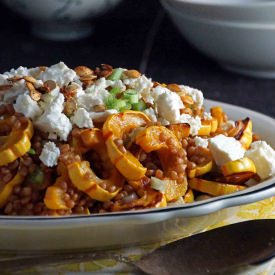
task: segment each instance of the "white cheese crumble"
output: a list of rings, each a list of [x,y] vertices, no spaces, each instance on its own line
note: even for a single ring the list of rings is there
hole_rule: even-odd
[[[242,158],[244,155],[245,151],[239,141],[232,137],[228,137],[221,134],[209,139],[209,148],[215,161],[218,166],[221,166],[230,161],[233,161]]]
[[[41,115],[42,111],[39,106],[37,102],[32,99],[28,94],[21,94],[23,95],[19,95],[16,100],[16,103],[13,105],[16,112],[24,114],[24,116],[28,117],[29,118],[34,119],[40,115]]]
[[[3,101],[6,103],[13,103],[19,95],[22,94],[26,93],[27,91],[25,83],[25,80],[21,79],[22,80],[16,81],[17,82],[13,83],[13,87],[8,90],[6,90],[3,96]]]
[[[211,114],[208,112],[204,112],[203,115],[203,119],[207,120],[211,120],[213,118]]]
[[[275,152],[273,148],[264,141],[256,141],[251,144],[251,145],[250,149],[246,151],[245,156],[251,159],[254,163],[255,164],[257,173],[262,180],[263,180],[275,174]]]
[[[80,128],[92,128],[94,127],[92,119],[91,119],[89,114],[85,109],[81,108],[79,108],[72,117],[71,119],[72,123],[76,125]]]
[[[201,121],[200,117],[193,117],[188,114],[182,114],[178,120],[177,122],[182,123],[188,123],[190,126],[190,135],[194,136],[198,134],[198,132],[201,127]]]
[[[134,89],[138,92],[141,93],[149,91],[153,87],[153,83],[151,79],[149,77],[149,79],[144,75],[139,76],[141,77],[135,78],[129,78],[123,79],[123,83],[125,86],[126,84],[128,88]]]
[[[95,91],[91,93],[77,94],[76,99],[78,106],[83,108],[87,110],[88,111],[92,111],[94,106],[99,105],[104,105],[109,95],[109,93],[107,90],[103,89],[104,90],[95,90]]]
[[[188,95],[191,96],[193,100],[195,105],[199,108],[201,108],[203,105],[204,100],[203,93],[199,90],[188,86],[182,85],[178,86],[181,88],[183,92],[184,92]]]
[[[207,148],[208,146],[208,139],[206,139],[196,136],[194,139],[195,145],[199,147]]]
[[[231,120],[229,120],[226,122],[221,124],[221,128],[224,132],[225,131],[231,130],[230,129],[235,127],[235,122]]]
[[[60,155],[60,151],[58,147],[56,146],[54,142],[46,142],[48,143],[44,144],[42,151],[39,157],[39,158],[45,166],[50,167],[57,165],[58,159]]]
[[[64,62],[60,62],[47,68],[46,69],[44,72],[43,71],[39,77],[39,79],[40,79],[44,82],[48,80],[52,80],[56,82],[59,87],[62,87],[69,84],[69,83],[78,78],[75,71],[66,66]]]
[[[158,115],[163,118],[167,120],[171,123],[175,123],[179,121],[180,117],[180,111],[184,106],[182,102],[180,97],[177,94],[166,89],[166,90],[157,97],[156,103]]]
[[[152,108],[148,108],[143,111],[143,112],[149,117],[152,122],[157,122],[157,115],[154,109]]]
[[[59,93],[48,105],[46,105],[44,113],[36,120],[34,122],[35,126],[42,131],[51,134],[56,134],[62,140],[66,141],[71,130],[72,130],[72,126],[70,121],[68,117],[64,114],[62,113],[63,109],[64,98],[63,94]]]
[[[90,112],[90,117],[93,121],[94,122],[99,122],[97,123],[105,122],[105,121],[110,115],[118,113],[118,111],[114,109],[110,109],[105,111],[99,112]]]

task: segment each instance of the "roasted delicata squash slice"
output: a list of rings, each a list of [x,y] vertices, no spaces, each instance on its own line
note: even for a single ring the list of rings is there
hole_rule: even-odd
[[[224,176],[227,176],[239,173],[248,172],[250,172],[254,174],[256,173],[256,168],[254,162],[250,159],[246,157],[242,158],[237,160],[228,162],[221,166],[221,170]]]
[[[44,198],[44,202],[47,207],[48,208],[54,210],[66,210],[70,208],[66,205],[66,201],[64,200],[64,196],[65,192],[58,184],[59,182],[65,180],[61,177],[59,177],[58,179],[57,177],[55,184],[47,188]]]
[[[69,177],[74,186],[79,190],[84,192],[88,195],[93,199],[100,201],[108,201],[115,197],[121,189],[124,183],[124,179],[118,172],[116,169],[112,169],[110,177],[107,179],[102,179],[98,178],[90,167],[90,163],[87,161],[82,161],[80,162],[75,162],[69,165],[68,166],[68,171]],[[108,191],[109,188],[113,191]]]
[[[185,203],[190,203],[194,202],[194,193],[192,189],[190,187],[185,194],[183,198]]]
[[[123,147],[124,151],[120,149],[116,141],[123,139],[123,135],[138,127],[145,126],[150,120],[144,113],[136,111],[126,111],[118,114],[111,115],[106,121],[103,126],[103,135],[109,156],[111,161],[125,178],[129,180],[138,180],[144,176],[147,170],[129,150],[127,150]]]
[[[239,140],[243,147],[243,148],[247,150],[250,146],[252,142],[253,137],[252,128],[252,120],[249,118],[245,118],[247,119],[236,121],[236,127],[238,130],[238,132],[233,136],[238,140]]]
[[[182,140],[184,138],[188,137],[190,133],[190,125],[186,123],[181,123],[177,124],[171,124],[167,126],[168,129],[174,133],[174,135],[179,139],[177,140]]]
[[[178,164],[177,160],[183,150],[181,144],[177,138],[172,131],[163,126],[151,126],[141,131],[140,131],[136,137],[136,142],[147,154],[153,151],[157,151],[163,168],[166,173],[172,170],[177,170],[177,166]]]
[[[217,106],[216,107],[212,107],[210,110],[211,114],[211,116],[217,120],[217,126],[220,127],[225,121],[225,114],[222,108],[223,107]]]
[[[187,169],[187,174],[188,178],[193,178],[201,176],[211,171],[213,166],[213,161],[210,161],[205,164],[203,165],[197,165],[194,169],[188,170]]]
[[[1,179],[0,182],[0,208],[1,208],[7,203],[8,199],[12,193],[14,187],[21,184],[24,180],[25,177],[24,177],[18,173],[7,183],[1,183]]]
[[[28,152],[31,147],[31,143],[30,140],[33,134],[33,126],[31,121],[29,120],[28,120],[22,123],[21,123],[20,127],[14,127],[11,131],[6,140],[1,146],[0,144],[0,166],[2,166],[12,162],[23,155]]]
[[[211,181],[198,178],[193,178],[188,180],[189,187],[197,191],[198,191],[209,194],[213,196],[218,196],[225,195],[239,191],[240,191],[246,188],[245,187],[241,185],[236,185],[219,182]]]
[[[211,120],[202,120],[201,123],[201,127],[198,132],[198,136],[209,136],[212,130],[212,124]]]
[[[122,200],[117,201],[112,205],[111,210],[114,211],[122,211],[134,209],[156,208],[168,206],[167,205],[166,198],[164,194],[158,191],[151,188],[146,188],[142,197],[137,199],[130,202],[125,202]]]

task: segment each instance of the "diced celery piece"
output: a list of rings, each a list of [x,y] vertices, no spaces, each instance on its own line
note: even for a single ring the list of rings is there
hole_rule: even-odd
[[[113,69],[113,71],[111,75],[106,79],[111,80],[113,81],[118,80],[120,79],[123,72],[122,68],[115,68],[117,69]]]
[[[134,103],[138,103],[139,97],[137,91],[133,89],[130,89],[126,90],[123,94],[123,98],[129,101],[129,103],[133,104]]]
[[[110,90],[110,94],[112,94],[116,95],[120,93],[121,91],[119,87],[114,87]]]
[[[141,101],[137,102],[139,103],[133,103],[132,106],[132,110],[138,111],[142,111],[146,109],[147,106],[146,106],[145,102]]]
[[[30,148],[28,152],[28,154],[33,155],[37,154],[36,153],[35,149],[31,148]]]

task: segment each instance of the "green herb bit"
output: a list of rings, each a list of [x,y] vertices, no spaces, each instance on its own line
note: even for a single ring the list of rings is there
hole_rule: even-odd
[[[37,167],[30,175],[29,173],[28,180],[28,181],[32,183],[37,185],[41,185],[44,181],[44,174],[41,168],[39,167]]]
[[[33,155],[37,154],[36,153],[35,149],[31,148],[30,149],[28,152],[28,154]]]
[[[113,70],[111,75],[106,79],[114,81],[116,80],[119,80],[121,78],[123,71],[123,69],[121,68],[117,68]]]
[[[146,109],[147,107],[145,102],[144,101],[140,101],[137,103],[133,103],[132,106],[132,110],[138,111],[142,111]]]
[[[118,111],[122,112],[127,110],[131,110],[132,106],[129,102],[126,102],[125,106],[120,108],[120,110]]]
[[[121,94],[121,91],[119,87],[114,87],[110,90],[110,94],[115,95],[119,94],[120,92]]]
[[[123,98],[129,101],[130,104],[138,103],[139,99],[139,97],[136,90],[129,89],[127,90],[123,93]]]

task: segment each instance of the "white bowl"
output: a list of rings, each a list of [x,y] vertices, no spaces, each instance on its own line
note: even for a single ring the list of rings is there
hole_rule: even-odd
[[[88,36],[92,31],[92,27],[88,21],[89,20],[109,10],[119,3],[122,0],[70,0],[72,1],[60,0],[5,0],[2,2],[14,11],[31,20],[32,22],[32,32],[36,35],[43,38],[54,40],[74,40]]]
[[[136,244],[146,244],[189,236],[204,230],[209,227],[220,222],[233,215],[237,212],[240,205],[252,203],[275,195],[275,176],[257,185],[229,195],[213,198],[203,201],[177,206],[156,209],[138,210],[129,212],[110,213],[87,216],[45,217],[26,217],[0,216],[0,251],[19,251],[26,252],[35,251],[45,252],[56,250],[88,249],[99,249],[133,245]],[[241,118],[250,117],[253,122],[253,129],[264,139],[275,148],[275,120],[269,117],[247,109],[214,101],[206,100],[206,108],[219,105],[223,108],[230,118],[236,120]]]
[[[227,69],[244,74],[257,77],[275,78],[275,2],[270,2],[270,6],[266,5],[251,5],[244,17],[242,17],[243,10],[242,6],[221,6],[210,5],[205,9],[206,5],[192,4],[191,1],[169,1],[161,0],[162,4],[179,30],[186,39],[199,50],[208,56],[214,59]],[[259,10],[261,15],[258,21],[256,20]],[[263,17],[266,13],[266,18]]]
[[[176,9],[181,13],[189,15],[193,17],[197,17],[206,19],[232,22],[259,23],[275,23],[275,16],[274,18],[275,11],[275,1],[247,0],[182,0],[163,0],[166,2],[172,7]]]

